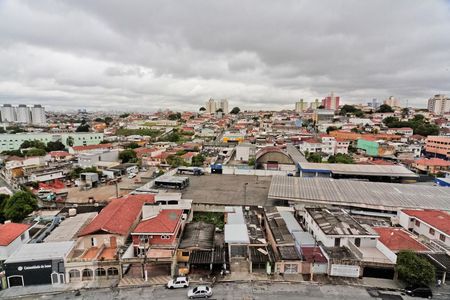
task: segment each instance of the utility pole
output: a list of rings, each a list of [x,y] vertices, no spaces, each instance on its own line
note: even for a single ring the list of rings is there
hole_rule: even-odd
[[[247,187],[248,183],[244,183],[244,206],[248,205],[247,204]]]

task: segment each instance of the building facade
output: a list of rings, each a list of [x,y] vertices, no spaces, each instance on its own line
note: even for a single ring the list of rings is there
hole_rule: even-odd
[[[428,100],[428,111],[437,115],[442,115],[445,113],[450,112],[450,98],[445,95],[441,94],[437,94]]]
[[[325,97],[322,101],[322,105],[323,105],[325,109],[333,110],[337,110],[339,108],[340,102],[340,98],[339,96],[335,96],[332,92],[329,96]]]
[[[0,152],[4,151],[13,150],[18,150],[20,146],[24,141],[37,140],[42,142],[46,144],[49,142],[61,141],[65,146],[75,146],[92,145],[96,145],[103,141],[103,133],[18,133],[16,134],[0,134]]]
[[[17,106],[13,106],[10,104],[3,104],[0,108],[0,114],[2,122],[7,122],[27,124],[40,125],[45,125],[46,121],[45,108],[40,105],[26,106],[28,105],[21,104]]]

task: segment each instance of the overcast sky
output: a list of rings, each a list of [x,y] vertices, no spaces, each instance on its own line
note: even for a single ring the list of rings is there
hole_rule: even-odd
[[[321,99],[333,90],[345,103],[362,103],[374,98],[382,100],[391,95],[410,105],[425,107],[427,98],[436,93],[450,93],[450,2],[433,0],[345,1],[303,1],[243,0],[235,1],[163,0],[123,1],[101,0],[51,1],[42,0],[36,1],[0,0],[0,103],[44,104],[49,111],[83,108],[94,110],[153,111],[158,109],[197,110],[211,97],[217,99],[227,98],[231,106],[239,106],[243,109],[271,109],[294,108],[295,101],[301,98],[310,101],[316,98]]]

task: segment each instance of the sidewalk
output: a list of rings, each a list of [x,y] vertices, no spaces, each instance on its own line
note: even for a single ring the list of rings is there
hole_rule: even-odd
[[[65,292],[75,291],[83,289],[109,288],[117,286],[118,282],[116,281],[112,282],[90,281],[81,282],[66,284],[44,285],[37,285],[22,287],[14,287],[3,290],[0,291],[0,299],[15,299],[23,297],[29,297],[34,295],[45,294],[57,294]]]

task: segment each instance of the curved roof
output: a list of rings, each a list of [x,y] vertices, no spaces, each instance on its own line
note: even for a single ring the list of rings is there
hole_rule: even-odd
[[[257,161],[261,159],[264,156],[269,154],[274,153],[280,154],[287,158],[287,159],[293,163],[295,163],[294,162],[290,156],[282,150],[280,148],[273,146],[269,146],[262,149],[256,153],[256,159]]]

